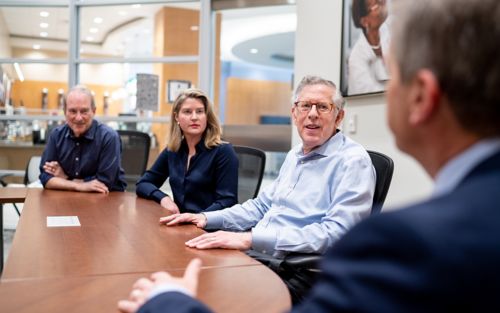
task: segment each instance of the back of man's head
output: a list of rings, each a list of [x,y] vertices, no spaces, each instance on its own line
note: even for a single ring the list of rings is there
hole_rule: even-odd
[[[426,68],[432,71],[438,80],[442,92],[449,102],[453,112],[463,128],[482,137],[500,136],[500,58],[498,53],[500,38],[500,0],[400,0],[396,6],[392,36],[394,57],[400,68],[401,79],[406,83],[410,81],[419,69]]]

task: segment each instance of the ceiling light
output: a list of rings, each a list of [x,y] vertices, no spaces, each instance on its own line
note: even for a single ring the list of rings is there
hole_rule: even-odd
[[[94,27],[93,27],[89,29],[89,32],[92,33],[96,33],[100,30],[98,28]]]
[[[94,23],[99,24],[101,24],[103,22],[103,18],[99,17],[96,17],[93,19]]]
[[[49,12],[45,11],[42,11],[39,13],[41,17],[48,17],[49,16]]]
[[[46,32],[40,32],[40,36],[43,37],[47,37],[48,35],[48,33]]]
[[[250,48],[250,53],[253,54],[257,54],[259,52],[258,49],[254,48],[252,48],[251,50]]]
[[[140,8],[141,6],[141,4],[134,4],[133,3],[132,8]]]
[[[48,28],[49,24],[44,22],[42,22],[41,24],[40,22],[40,27],[43,28]]]
[[[41,45],[37,44],[33,44],[32,48],[33,46],[33,49],[38,50],[41,48]]]
[[[22,72],[18,63],[14,63],[14,67],[17,75],[20,81],[22,82],[24,81],[24,77]]]
[[[91,36],[87,36],[86,39],[86,41],[92,41],[95,39]]]
[[[127,15],[127,12],[125,11],[120,11],[117,13],[121,16],[123,16]]]
[[[195,25],[194,25],[190,27],[190,30],[193,31],[198,31],[199,30],[199,26]]]

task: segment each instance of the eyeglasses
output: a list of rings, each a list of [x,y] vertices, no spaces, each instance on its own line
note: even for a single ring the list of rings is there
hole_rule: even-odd
[[[327,113],[331,112],[334,107],[334,103],[325,103],[323,102],[313,103],[305,101],[297,101],[294,103],[300,112],[305,113],[311,111],[312,107],[316,105],[316,110],[320,113]]]

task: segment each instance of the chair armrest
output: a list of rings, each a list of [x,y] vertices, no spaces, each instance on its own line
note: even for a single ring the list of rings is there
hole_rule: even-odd
[[[318,254],[295,253],[291,253],[285,257],[284,262],[283,262],[285,266],[301,269],[305,269],[313,271],[320,271],[320,263],[323,257],[322,255]]]

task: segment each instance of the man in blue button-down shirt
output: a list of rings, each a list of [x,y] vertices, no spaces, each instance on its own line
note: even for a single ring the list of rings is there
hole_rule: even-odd
[[[66,119],[66,124],[58,127],[51,131],[40,165],[40,180],[46,189],[72,190],[76,191],[108,193],[110,191],[123,191],[126,186],[123,169],[121,167],[121,145],[119,136],[117,132],[105,125],[98,122],[93,119],[96,109],[94,100],[90,90],[82,86],[75,86],[68,93],[64,106],[64,111]]]
[[[369,156],[363,147],[345,136],[338,129],[344,115],[344,100],[333,82],[314,76],[307,76],[301,81],[295,93],[292,111],[292,117],[303,143],[296,146],[288,154],[275,181],[259,193],[259,197],[220,211],[200,214],[188,214],[172,215],[159,220],[168,225],[189,222],[206,229],[221,229],[225,230],[205,234],[186,242],[187,246],[200,249],[220,248],[250,250],[280,259],[290,252],[315,253],[323,253],[350,228],[370,214],[375,186],[375,171]]]

